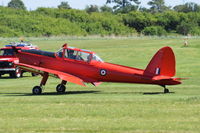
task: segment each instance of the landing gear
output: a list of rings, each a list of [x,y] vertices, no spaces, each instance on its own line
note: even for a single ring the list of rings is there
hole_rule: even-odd
[[[164,93],[169,93],[169,89],[165,88],[164,91]]]
[[[64,93],[66,89],[66,87],[62,84],[58,84],[56,88],[56,91],[59,93]]]
[[[40,95],[42,92],[42,87],[38,86],[36,86],[32,89],[32,93],[35,95]]]
[[[42,78],[43,77],[41,81],[40,86],[37,86],[33,87],[32,92],[33,95],[40,95],[41,94],[43,90],[43,85],[44,87],[48,79],[49,75],[49,73],[45,72],[42,74]],[[56,91],[59,93],[65,93],[66,87],[65,86],[67,82],[67,81],[62,80],[61,84],[58,84],[56,88]]]
[[[59,83],[56,88],[56,91],[59,93],[65,93],[66,87],[65,86],[67,82],[63,80],[60,85]]]
[[[40,86],[37,86],[33,87],[32,92],[33,95],[40,95],[42,93],[43,87],[46,83],[48,79],[49,75],[46,71],[42,76],[43,76],[42,80],[41,81]]]
[[[164,93],[169,93],[169,89],[167,89],[165,85],[161,86],[164,88]]]

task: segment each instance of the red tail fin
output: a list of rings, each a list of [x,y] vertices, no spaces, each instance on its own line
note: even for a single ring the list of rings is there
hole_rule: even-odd
[[[152,76],[159,75],[167,76],[172,77],[175,75],[176,71],[175,64],[176,66],[175,57],[175,56],[172,49],[169,47],[164,47],[160,49],[154,56],[151,60],[147,67],[146,68],[144,72],[144,75]]]

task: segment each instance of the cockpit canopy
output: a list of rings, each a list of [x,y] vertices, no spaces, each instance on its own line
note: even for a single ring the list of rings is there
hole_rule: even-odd
[[[75,48],[73,47],[64,47],[58,51],[57,54],[58,56],[62,58],[66,58],[80,61],[88,62],[88,63],[92,61],[93,60],[100,62],[103,62],[103,60],[93,52],[87,50]]]

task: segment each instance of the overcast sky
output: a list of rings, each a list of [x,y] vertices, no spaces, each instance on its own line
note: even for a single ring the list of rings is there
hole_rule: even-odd
[[[38,8],[39,7],[56,7],[63,1],[68,1],[68,2],[72,8],[80,9],[84,9],[86,6],[87,5],[95,4],[96,5],[101,6],[105,4],[106,2],[106,0],[22,0],[29,11],[30,10],[34,10]],[[194,2],[200,4],[200,0],[165,0],[166,5],[170,6],[174,6],[179,4],[183,4],[185,2]],[[0,0],[0,5],[2,5],[7,6],[8,2],[12,1],[10,0]],[[147,7],[147,2],[151,0],[140,0],[142,4],[140,5],[143,6]]]

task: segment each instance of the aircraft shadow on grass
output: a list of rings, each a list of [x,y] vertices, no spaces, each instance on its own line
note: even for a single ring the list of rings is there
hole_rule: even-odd
[[[0,77],[1,80],[8,79],[14,79],[16,78],[6,77]]]
[[[100,92],[97,94],[131,94],[135,95],[136,94],[149,95],[154,95],[167,94],[163,92]],[[174,92],[169,92],[168,94],[172,93],[176,93]]]
[[[16,79],[18,78],[6,77],[0,77],[1,80],[8,79]],[[26,77],[31,77],[29,76],[23,76],[23,78]]]
[[[142,94],[145,95],[154,95],[165,94],[167,93],[161,92],[146,92]],[[170,92],[166,94],[174,93],[176,92]]]
[[[0,95],[7,96],[49,96],[64,95],[69,95],[84,94],[98,93],[101,91],[67,91],[69,92],[61,93],[53,92],[49,92],[43,93],[39,95],[34,95],[31,93],[0,93]]]
[[[39,95],[34,95],[31,93],[0,93],[0,95],[3,94],[5,96],[50,96],[65,95],[69,95],[84,94],[100,94],[98,95],[103,94],[131,94],[136,95],[134,94],[150,95],[158,95],[165,94],[167,93],[161,92],[109,92],[93,91],[67,91],[69,92],[61,93],[53,92],[49,92],[43,93]],[[168,94],[171,94],[176,92],[169,92]]]

